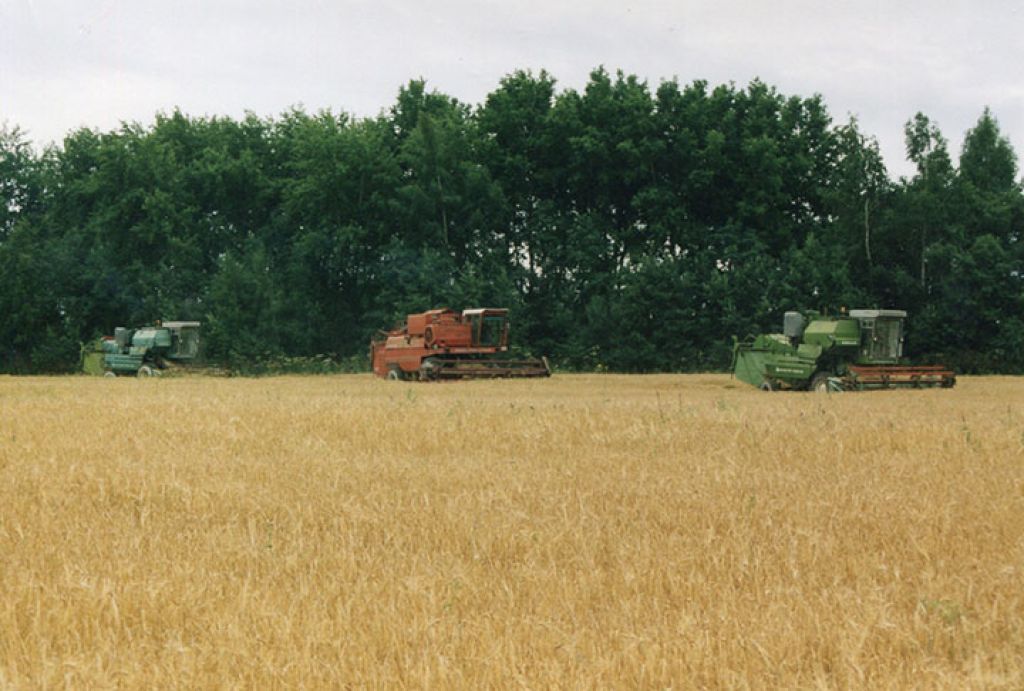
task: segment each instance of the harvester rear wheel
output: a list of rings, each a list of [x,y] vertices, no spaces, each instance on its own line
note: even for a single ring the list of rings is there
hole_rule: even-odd
[[[116,372],[111,371],[107,371],[102,375],[106,378],[116,378],[117,376]]]
[[[778,390],[778,386],[772,380],[766,380],[762,382],[759,388],[763,391],[768,392],[773,392]]]
[[[830,375],[825,372],[819,372],[813,376],[810,383],[809,390],[818,393],[830,393],[830,388],[829,383]]]
[[[146,378],[154,376],[154,372],[153,368],[148,365],[142,365],[137,372],[137,377],[142,378]]]
[[[388,372],[385,378],[390,381],[399,381],[403,379],[400,369],[396,367],[393,367],[388,370]]]

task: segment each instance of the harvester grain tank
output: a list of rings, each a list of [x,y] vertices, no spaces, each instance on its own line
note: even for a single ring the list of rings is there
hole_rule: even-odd
[[[371,340],[370,351],[373,372],[378,376],[393,380],[429,380],[511,377],[547,377],[552,373],[546,358],[516,360],[503,357],[508,351],[508,310],[491,308],[466,309],[461,312],[444,308],[406,316],[405,325],[390,331],[383,331]]]
[[[168,321],[135,329],[116,327],[114,336],[101,338],[91,351],[84,354],[83,369],[87,372],[113,377],[133,375],[141,377],[157,376],[168,369],[194,362],[200,357],[200,322],[188,321]]]
[[[955,385],[955,373],[947,367],[939,365],[910,365],[903,358],[905,311],[889,309],[861,309],[837,316],[827,316],[814,311],[784,313],[783,333],[761,335],[734,345],[733,372],[738,379],[768,391],[782,389],[833,391],[894,388],[951,387]]]

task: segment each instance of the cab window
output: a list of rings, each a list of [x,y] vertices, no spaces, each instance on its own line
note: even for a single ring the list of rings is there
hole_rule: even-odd
[[[496,347],[500,346],[504,330],[505,321],[505,317],[484,316],[482,321],[479,333],[479,345],[485,347]]]

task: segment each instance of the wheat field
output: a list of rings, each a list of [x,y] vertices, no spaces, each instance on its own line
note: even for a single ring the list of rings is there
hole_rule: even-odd
[[[1024,688],[1024,378],[963,378],[956,389],[840,394],[766,394],[721,375],[665,376],[564,375],[545,380],[410,384],[353,375],[320,377],[132,379],[0,378],[0,688],[252,688]]]

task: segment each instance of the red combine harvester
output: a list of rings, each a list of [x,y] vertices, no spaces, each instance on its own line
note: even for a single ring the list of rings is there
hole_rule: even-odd
[[[521,377],[550,377],[551,371],[546,358],[522,360],[499,359],[508,349],[508,309],[467,309],[460,312],[446,308],[408,315],[404,327],[385,332],[371,340],[371,361],[374,374],[393,380],[421,380]]]

